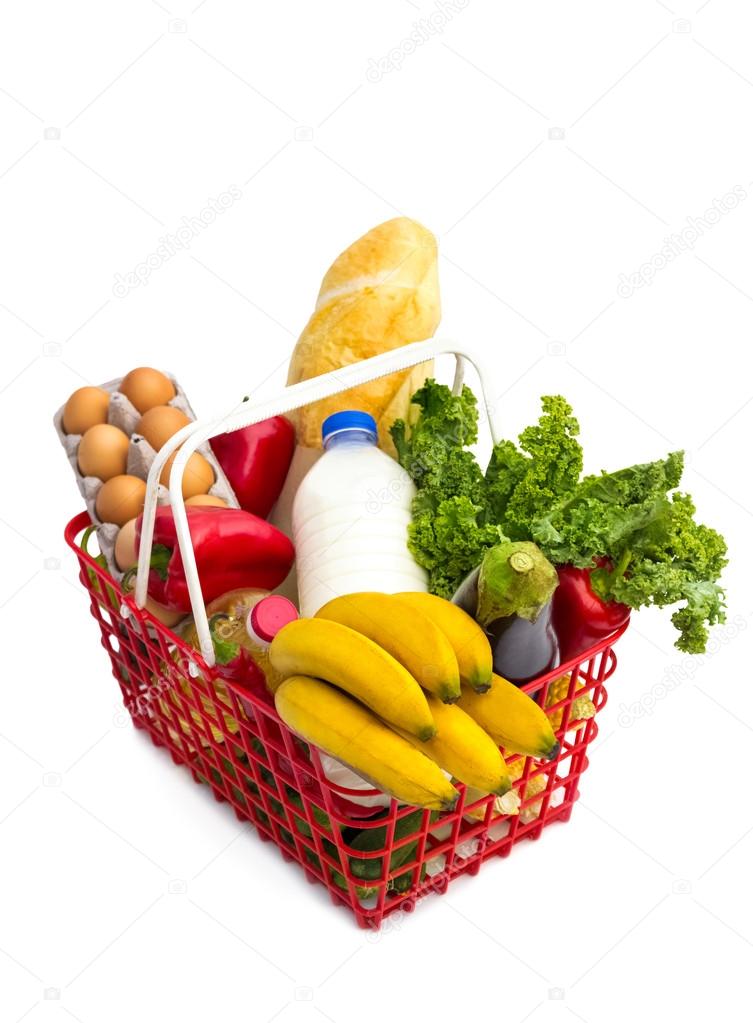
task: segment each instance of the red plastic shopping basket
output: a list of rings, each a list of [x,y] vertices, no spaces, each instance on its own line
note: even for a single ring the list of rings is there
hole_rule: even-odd
[[[430,892],[443,893],[454,876],[476,873],[490,857],[505,856],[523,839],[537,839],[549,823],[567,820],[579,795],[579,778],[588,765],[587,749],[598,733],[595,717],[607,701],[605,683],[617,666],[612,647],[626,626],[582,655],[523,687],[548,711],[561,746],[557,759],[545,763],[516,755],[506,757],[520,802],[518,813],[505,813],[494,795],[474,798],[463,783],[456,783],[460,796],[452,812],[437,813],[391,802],[387,808],[367,810],[356,800],[376,790],[349,790],[334,784],[325,775],[317,749],[296,737],[278,717],[271,696],[250,693],[219,676],[205,643],[202,654],[186,645],[176,634],[139,606],[139,589],[130,595],[80,546],[80,537],[91,521],[85,511],[68,522],[64,537],[79,559],[80,575],[127,709],[135,725],[146,730],[156,745],[168,748],[174,762],[188,767],[196,781],[210,786],[217,800],[230,802],[239,820],[251,822],[263,839],[275,842],[286,859],[298,861],[310,881],[324,884],[334,903],[350,907],[360,926],[378,928],[385,916],[399,909],[409,911]],[[186,574],[194,571],[192,605],[200,636],[206,621],[187,528],[181,532],[181,471],[191,449],[214,433],[228,431],[446,352],[463,355],[479,367],[480,359],[449,345],[433,341],[418,343],[284,390],[285,399],[272,399],[224,418],[186,427],[159,452],[151,473],[144,519],[153,511],[156,482],[173,445],[184,442],[171,472],[170,491]],[[494,413],[485,390],[486,409],[491,421]],[[462,376],[459,361],[454,385],[459,386]]]
[[[438,814],[399,806],[395,800],[380,816],[363,819],[364,808],[347,799],[357,794],[331,783],[324,774],[316,748],[303,744],[279,718],[272,704],[223,680],[198,654],[135,602],[79,544],[79,536],[91,523],[86,511],[70,520],[64,538],[79,558],[81,581],[85,588],[126,707],[137,727],[145,729],[156,745],[167,747],[175,763],[187,766],[197,782],[209,784],[218,800],[230,802],[238,819],[250,821],[263,839],[275,842],[285,858],[299,862],[310,881],[324,883],[335,903],[350,907],[362,927],[378,927],[385,916],[397,909],[412,910],[419,899],[432,892],[443,893],[452,877],[475,872],[492,856],[506,856],[521,839],[537,839],[549,823],[567,820],[579,793],[579,778],[588,765],[587,748],[599,731],[594,717],[573,720],[573,704],[589,695],[597,713],[608,699],[604,685],[617,664],[612,646],[624,629],[584,654],[582,661],[567,664],[523,687],[545,706],[551,683],[569,673],[565,695],[547,710],[562,721],[556,731],[562,747],[555,761],[543,762],[517,756],[507,758],[521,799],[518,815],[495,815],[495,796],[486,796],[469,805],[464,784],[456,784],[461,794],[454,811]],[[365,853],[348,844],[353,833],[374,828],[376,839]]]

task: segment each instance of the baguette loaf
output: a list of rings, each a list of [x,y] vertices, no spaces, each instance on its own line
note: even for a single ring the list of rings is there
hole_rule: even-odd
[[[323,279],[315,310],[296,344],[289,367],[288,384],[296,383],[360,360],[433,335],[440,319],[436,239],[427,229],[411,219],[399,217],[379,225],[358,239],[335,260]],[[296,426],[299,445],[311,448],[321,447],[321,424],[328,415],[341,409],[359,409],[370,413],[377,422],[380,447],[394,455],[389,427],[395,418],[411,419],[410,397],[432,371],[432,363],[427,363],[330,397],[291,414]]]

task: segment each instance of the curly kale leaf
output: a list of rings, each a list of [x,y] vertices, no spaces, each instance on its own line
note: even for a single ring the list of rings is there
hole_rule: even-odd
[[[408,545],[418,564],[422,565],[429,573],[429,588],[432,593],[450,599],[465,576],[480,563],[486,551],[505,539],[501,529],[491,524],[483,525],[479,523],[480,506],[476,505],[467,497],[452,497],[442,500],[436,509],[422,508],[422,494],[419,493],[414,504],[413,520],[409,527]]]
[[[491,520],[500,524],[512,540],[530,539],[530,523],[549,510],[553,504],[572,491],[579,480],[583,464],[582,448],[578,440],[579,424],[572,414],[572,408],[562,396],[545,396],[541,398],[542,414],[537,424],[526,428],[519,436],[519,449],[509,440],[496,445],[486,472],[487,500]]]
[[[392,425],[391,432],[400,463],[413,479],[417,489],[412,508],[413,519],[409,532],[409,547],[417,562],[429,571],[431,591],[450,598],[466,574],[479,563],[485,550],[499,540],[500,530],[494,525],[487,525],[484,476],[473,454],[465,448],[477,440],[478,414],[476,399],[470,388],[464,387],[459,395],[454,395],[449,387],[430,379],[413,395],[412,402],[419,406],[421,412],[409,434],[404,420],[398,420]]]
[[[558,565],[567,563],[582,567],[592,564],[595,558],[608,558],[616,564],[633,541],[634,535],[646,530],[650,523],[664,514],[668,491],[676,487],[681,477],[683,465],[683,452],[674,452],[664,460],[637,465],[612,473],[586,477],[571,492],[542,515],[528,523],[533,538]]]
[[[596,586],[601,586],[604,597],[638,607],[650,604],[661,606],[684,603],[673,615],[671,620],[680,633],[675,645],[685,653],[701,653],[705,650],[708,637],[708,627],[725,621],[725,594],[717,581],[727,561],[727,547],[723,538],[716,530],[695,521],[695,507],[690,495],[675,493],[663,503],[662,512],[651,521],[643,532],[634,536],[632,545],[623,554],[624,573],[613,578],[596,579]]]
[[[675,491],[683,471],[683,452],[673,452],[664,460],[638,465],[610,474],[586,477],[568,498],[558,503],[548,514],[530,524],[532,537],[552,561],[585,567],[604,557],[610,565],[594,569],[590,577],[595,592],[604,600],[621,602],[633,608],[684,603],[671,618],[680,633],[675,645],[686,653],[701,653],[705,648],[709,626],[724,621],[724,592],[716,582],[726,562],[726,543],[717,531],[695,521],[695,507],[689,495]]]
[[[397,451],[399,461],[422,492],[425,501],[431,501],[435,507],[447,496],[466,496],[477,503],[483,503],[483,475],[472,453],[464,449],[477,440],[478,414],[475,395],[466,385],[456,397],[447,386],[430,379],[413,395],[412,402],[420,407],[421,412],[409,435],[404,420],[396,420],[391,427],[391,435]]]

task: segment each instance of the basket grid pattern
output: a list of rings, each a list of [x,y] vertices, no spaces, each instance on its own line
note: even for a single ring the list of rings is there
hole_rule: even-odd
[[[120,590],[114,580],[76,541],[89,522],[86,512],[71,520],[64,535],[79,560],[81,582],[89,592],[91,613],[96,620],[128,713],[136,726],[146,730],[155,744],[167,748],[176,764],[188,767],[195,781],[210,786],[217,800],[229,802],[239,820],[252,823],[262,839],[276,843],[285,858],[299,862],[311,882],[324,884],[335,903],[349,907],[360,926],[377,928],[387,915],[398,910],[410,911],[425,894],[444,892],[454,876],[476,872],[492,856],[508,856],[513,846],[526,838],[537,839],[548,824],[568,819],[579,794],[579,778],[588,765],[587,748],[599,732],[595,716],[572,720],[574,699],[589,696],[597,715],[608,699],[604,684],[617,666],[612,646],[619,633],[588,652],[582,663],[567,665],[523,687],[545,707],[551,683],[569,673],[566,696],[546,709],[561,720],[555,730],[562,748],[551,763],[513,755],[507,757],[520,803],[518,814],[501,814],[494,796],[473,797],[462,783],[456,783],[460,796],[454,810],[439,814],[400,805],[394,800],[380,816],[365,819],[348,801],[348,792],[326,779],[316,748],[307,746],[280,721],[270,697],[246,693],[225,680],[171,632]],[[354,850],[347,842],[355,830],[375,832],[370,852]]]

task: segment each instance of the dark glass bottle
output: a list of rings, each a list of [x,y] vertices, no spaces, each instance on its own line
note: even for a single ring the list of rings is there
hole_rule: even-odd
[[[534,623],[515,615],[498,619],[485,629],[493,651],[493,665],[495,673],[518,685],[523,685],[537,678],[560,664],[559,642],[552,622],[552,601],[550,600],[542,609]],[[476,568],[463,581],[453,597],[453,602],[475,618],[478,599],[478,580],[480,568]]]

